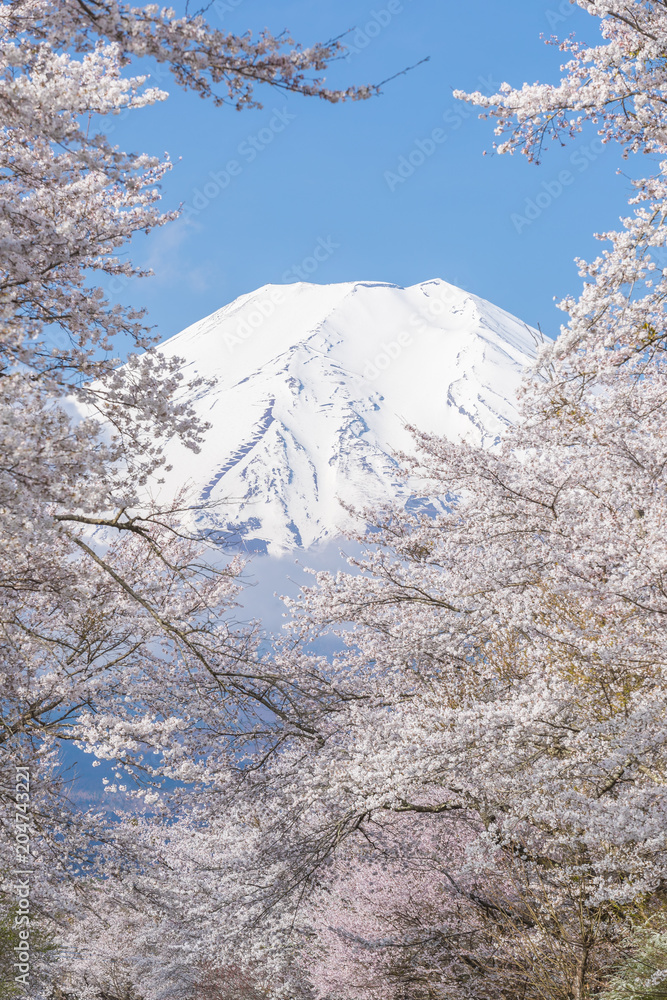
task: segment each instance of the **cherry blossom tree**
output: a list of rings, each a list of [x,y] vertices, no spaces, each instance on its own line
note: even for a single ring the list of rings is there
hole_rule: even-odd
[[[244,673],[242,689],[252,719],[234,728],[214,712],[210,732],[180,727],[182,715],[149,719],[149,734],[161,732],[160,760],[147,763],[140,717],[129,709],[114,727],[81,713],[87,741],[98,754],[185,784],[158,790],[144,814],[121,821],[103,862],[108,877],[99,890],[98,923],[77,917],[75,901],[84,886],[73,880],[71,901],[61,889],[61,935],[77,944],[66,970],[74,994],[99,996],[111,962],[121,962],[127,988],[154,1000],[198,969],[235,969],[258,991],[278,1000],[306,997],[410,1000],[486,996],[578,1000],[612,990],[647,950],[645,926],[663,927],[667,885],[665,491],[664,304],[667,278],[656,265],[656,250],[664,245],[665,84],[667,9],[663,3],[580,0],[602,38],[591,47],[567,41],[563,81],[467,98],[497,119],[501,153],[521,149],[538,160],[550,139],[564,140],[592,122],[606,142],[618,142],[630,158],[646,149],[657,173],[636,181],[632,210],[595,261],[581,264],[583,295],[562,303],[569,320],[525,383],[520,421],[491,452],[416,432],[421,454],[404,465],[423,481],[423,495],[446,499],[446,509],[364,511],[373,532],[358,539],[366,548],[351,574],[322,574],[294,607],[292,628],[258,675]],[[156,708],[148,668],[140,669],[149,707]],[[338,646],[328,657],[316,643],[334,636]],[[205,680],[211,671],[192,653],[192,664]],[[214,673],[230,686],[229,672],[216,659]],[[122,932],[140,914],[140,935]],[[176,805],[179,822],[164,822]]]
[[[248,773],[242,802],[232,803],[224,824],[212,817],[221,896],[236,913],[244,900],[241,935],[267,965],[292,962],[320,996],[396,997],[513,996],[579,1000],[609,988],[641,939],[636,928],[663,920],[667,879],[665,557],[665,309],[667,277],[655,263],[665,239],[665,85],[667,10],[662,3],[581,0],[602,40],[591,47],[567,40],[563,82],[467,97],[498,120],[501,153],[519,149],[538,161],[551,138],[561,142],[590,124],[628,155],[647,151],[657,173],[634,181],[635,195],[618,231],[600,234],[605,247],[592,263],[580,262],[584,292],[561,303],[569,318],[555,344],[546,344],[523,392],[521,420],[491,452],[416,432],[421,457],[403,459],[410,472],[423,478],[423,495],[448,499],[442,513],[396,510],[362,512],[373,528],[353,574],[323,575],[295,608],[293,631],[277,659],[301,685],[328,694],[318,702],[317,739],[284,741],[281,754]],[[420,870],[410,867],[419,853],[425,816],[438,845]],[[332,659],[317,655],[313,643],[334,632],[341,646]],[[390,851],[376,831],[386,825],[402,833]],[[456,817],[465,829],[447,839]],[[455,902],[451,879],[461,887]]]
[[[198,540],[184,532],[187,497],[171,510],[153,504],[146,487],[164,463],[161,443],[175,435],[196,450],[202,430],[179,391],[184,385],[178,359],[167,361],[154,349],[157,341],[141,313],[110,302],[100,284],[110,276],[142,275],[121,252],[133,235],[167,223],[178,213],[161,213],[159,183],[170,163],[139,153],[124,153],[104,133],[110,117],[165,101],[167,94],[136,74],[142,58],[169,70],[178,84],[219,105],[258,107],[257,85],[334,101],[368,98],[377,88],[328,89],[320,73],[345,50],[339,40],[303,49],[286,37],[234,35],[213,28],[202,14],[178,16],[168,8],[79,0],[18,0],[0,6],[0,130],[0,535],[0,742],[4,756],[0,788],[0,860],[3,900],[13,900],[16,834],[31,842],[33,916],[71,925],[66,888],[71,882],[81,912],[91,911],[84,894],[103,873],[102,843],[116,844],[113,864],[136,866],[129,825],[117,840],[110,810],[85,811],[76,806],[60,756],[60,747],[71,742],[116,767],[119,794],[125,788],[154,819],[170,811],[160,794],[164,779],[199,789],[207,779],[207,767],[238,770],[246,740],[267,739],[288,695],[265,674],[256,656],[256,629],[233,621],[241,562],[214,565]],[[30,771],[30,811],[17,812],[16,766]],[[119,362],[126,343],[136,352]]]

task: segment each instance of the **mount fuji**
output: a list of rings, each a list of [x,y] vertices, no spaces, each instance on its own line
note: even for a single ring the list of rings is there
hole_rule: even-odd
[[[358,508],[411,500],[414,490],[397,473],[396,451],[415,451],[406,423],[457,440],[465,439],[490,447],[516,415],[515,400],[522,373],[535,356],[536,334],[518,319],[482,299],[437,279],[405,288],[382,282],[268,285],[238,299],[159,346],[162,353],[181,358],[185,381],[202,374],[210,384],[191,395],[197,414],[211,426],[196,456],[173,440],[166,448],[170,467],[158,491],[161,499],[171,498],[184,488],[191,502],[205,506],[197,516],[198,525],[251,551],[279,554],[325,542],[355,522],[340,503]]]

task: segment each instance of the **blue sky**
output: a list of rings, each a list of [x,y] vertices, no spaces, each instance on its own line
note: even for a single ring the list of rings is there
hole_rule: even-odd
[[[552,300],[579,288],[575,256],[591,257],[599,248],[591,234],[615,226],[630,190],[627,178],[615,174],[620,161],[614,149],[602,149],[590,133],[566,148],[551,148],[540,167],[530,166],[524,157],[482,155],[493,146],[492,124],[478,121],[475,110],[452,99],[452,89],[495,89],[499,83],[557,79],[561,53],[539,41],[542,33],[576,34],[595,42],[597,22],[565,0],[375,0],[216,0],[208,13],[213,24],[232,31],[289,29],[304,45],[352,30],[350,56],[330,69],[329,84],[377,82],[428,56],[430,61],[387,85],[383,96],[366,102],[336,106],[263,89],[264,109],[240,113],[180,92],[169,76],[152,80],[171,92],[168,102],[114,121],[113,137],[123,148],[170,154],[176,164],[164,183],[165,208],[185,204],[184,218],[134,242],[133,258],[157,272],[152,279],[108,288],[115,300],[146,306],[161,338],[168,337],[240,295],[268,282],[294,281],[313,267],[314,250],[320,259],[309,280],[322,283],[353,280],[383,280],[408,285],[438,276],[495,302],[548,333],[555,333],[562,318]],[[524,225],[527,200],[541,203]],[[564,169],[573,177],[565,187],[557,178]]]
[[[621,161],[612,149],[601,153],[592,133],[565,149],[551,148],[538,169],[521,157],[483,156],[493,143],[492,124],[478,121],[474,109],[453,100],[452,89],[496,89],[499,83],[557,79],[561,53],[540,43],[540,34],[576,32],[593,42],[596,22],[564,0],[406,0],[390,7],[388,0],[216,0],[210,10],[212,24],[237,32],[287,29],[305,45],[352,30],[350,58],[331,68],[330,85],[377,82],[429,56],[429,62],[388,84],[382,97],[362,103],[335,106],[263,90],[264,109],[242,113],[215,107],[178,89],[169,77],[159,75],[151,81],[170,91],[169,101],[114,121],[113,137],[123,148],[170,154],[175,164],[164,184],[164,208],[187,207],[181,220],[133,241],[133,259],[154,269],[155,277],[107,289],[115,300],[145,307],[163,340],[242,294],[271,281],[298,280],[298,272],[318,248],[322,260],[309,279],[321,283],[371,279],[408,285],[438,276],[482,296],[553,334],[562,319],[552,300],[580,288],[574,257],[591,256],[599,249],[591,234],[614,226],[623,211],[629,184],[615,173]],[[284,608],[271,597],[274,591],[295,593],[306,579],[291,557],[262,564],[258,588],[246,592],[245,613],[261,615],[267,629],[279,629]],[[393,181],[401,162],[431,138],[434,128],[448,136],[403,183]],[[111,768],[93,772],[78,753],[67,753],[86,777],[85,796]],[[538,216],[525,225],[512,220],[544,191]],[[339,562],[331,548],[305,560],[330,569]],[[564,169],[574,177],[558,197],[549,196]],[[225,176],[230,160],[242,167],[234,176]]]

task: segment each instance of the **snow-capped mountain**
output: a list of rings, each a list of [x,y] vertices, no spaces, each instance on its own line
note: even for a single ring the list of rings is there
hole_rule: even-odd
[[[201,525],[237,539],[250,550],[278,552],[314,544],[332,536],[351,523],[339,500],[357,507],[372,506],[400,496],[407,503],[412,489],[398,478],[394,452],[414,450],[406,423],[456,439],[465,438],[490,445],[515,414],[514,401],[523,368],[535,354],[534,332],[506,312],[439,279],[406,288],[380,282],[269,285],[240,298],[167,341],[159,350],[183,358],[186,379],[200,373],[214,383],[194,400],[197,411],[211,426],[200,454],[194,455],[174,441],[167,452],[172,467],[161,490],[164,498],[186,486],[192,500],[217,504],[198,516]]]

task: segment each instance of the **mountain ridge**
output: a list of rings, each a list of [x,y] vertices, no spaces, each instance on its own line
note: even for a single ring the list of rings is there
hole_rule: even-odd
[[[233,301],[159,346],[163,354],[182,357],[184,375],[202,374],[214,383],[204,392],[193,394],[192,402],[200,417],[212,425],[197,456],[172,441],[165,451],[172,467],[160,489],[163,496],[174,496],[186,483],[195,503],[220,505],[197,515],[197,525],[253,551],[278,553],[312,546],[332,538],[352,522],[338,500],[356,508],[411,498],[410,486],[398,478],[395,452],[415,450],[406,423],[455,439],[466,438],[489,447],[516,415],[515,400],[522,373],[534,356],[537,334],[504,310],[438,279],[407,287],[381,282],[350,282],[331,285],[266,285]]]

